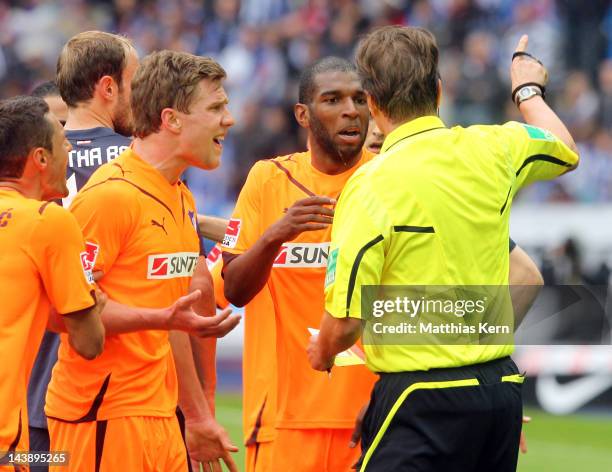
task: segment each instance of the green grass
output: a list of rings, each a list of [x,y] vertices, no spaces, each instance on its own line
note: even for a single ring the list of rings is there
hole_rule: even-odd
[[[528,454],[520,454],[518,472],[603,472],[612,471],[612,416],[608,413],[600,416],[579,415],[556,416],[545,413],[540,410],[526,409],[525,414],[532,417],[532,422],[524,426],[528,447]]]
[[[585,415],[554,416],[535,409],[526,409],[525,414],[532,417],[532,422],[524,426],[528,445],[528,454],[520,454],[518,472],[612,472],[612,415],[593,416]],[[234,443],[240,448],[240,452],[233,455],[240,471],[244,470],[244,447],[242,443],[241,414],[241,395],[225,393],[217,396],[217,419],[225,427]]]
[[[240,471],[244,471],[245,467],[245,450],[242,438],[242,417],[241,394],[237,393],[222,393],[217,395],[216,400],[216,416],[219,422],[227,431],[233,443],[239,448],[239,452],[232,456]]]

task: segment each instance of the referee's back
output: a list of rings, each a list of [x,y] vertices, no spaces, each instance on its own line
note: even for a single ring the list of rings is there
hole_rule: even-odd
[[[513,121],[501,126],[446,127],[437,116],[425,116],[401,125],[389,134],[378,157],[358,170],[346,185],[337,207],[332,238],[339,249],[334,282],[327,287],[328,311],[335,316],[361,317],[361,285],[447,286],[504,286],[508,284],[509,262],[507,243],[509,236],[509,210],[516,191],[528,182],[555,177],[576,165],[578,156],[549,132]],[[468,365],[508,356],[514,350],[511,342],[500,344],[465,345],[461,344],[393,345],[387,342],[369,345],[366,340],[367,363],[375,372],[399,372]]]

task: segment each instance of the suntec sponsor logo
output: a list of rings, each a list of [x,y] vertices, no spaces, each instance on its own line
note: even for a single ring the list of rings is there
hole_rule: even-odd
[[[284,243],[274,262],[273,267],[309,268],[326,267],[329,253],[329,242],[323,243]]]
[[[89,241],[86,241],[85,248],[85,252],[81,252],[80,255],[81,264],[87,281],[90,283],[94,283],[93,271],[99,250],[99,245]]]
[[[167,279],[185,277],[191,277],[195,269],[198,258],[198,253],[192,252],[182,252],[178,253],[164,254],[148,255],[148,264],[147,279]]]
[[[208,268],[211,269],[221,260],[222,252],[222,251],[219,245],[218,244],[213,247],[209,253],[206,258],[206,263]]]
[[[222,245],[229,248],[234,248],[238,240],[239,235],[241,227],[241,219],[230,219],[227,226]]]

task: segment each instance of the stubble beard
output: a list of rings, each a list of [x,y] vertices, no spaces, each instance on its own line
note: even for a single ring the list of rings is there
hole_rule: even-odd
[[[334,161],[342,164],[347,165],[361,152],[363,144],[355,148],[349,148],[343,150],[334,142],[332,137],[318,118],[311,113],[309,123],[313,138],[327,155]]]

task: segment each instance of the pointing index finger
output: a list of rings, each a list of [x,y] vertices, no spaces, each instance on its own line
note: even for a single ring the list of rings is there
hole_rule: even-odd
[[[524,34],[523,34],[519,40],[518,44],[515,50],[515,52],[525,52],[527,48],[528,42],[528,35]]]

